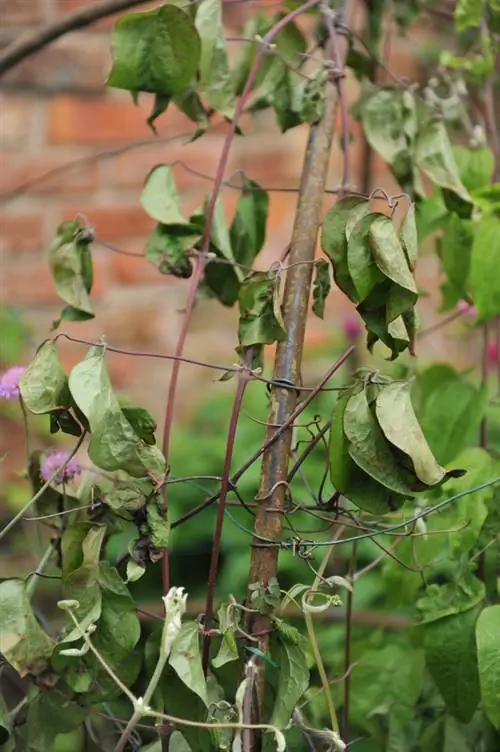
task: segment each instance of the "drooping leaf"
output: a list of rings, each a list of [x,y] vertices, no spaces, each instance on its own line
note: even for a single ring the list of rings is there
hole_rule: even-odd
[[[70,406],[70,397],[67,376],[59,360],[56,344],[51,340],[46,340],[38,349],[33,359],[21,377],[20,382],[20,389],[22,398],[28,410],[35,414],[43,414],[58,408]]]
[[[91,348],[85,360],[74,366],[69,378],[69,386],[73,399],[90,423],[92,433],[89,448],[89,457],[100,468],[111,471],[121,469],[135,477],[143,477],[151,473],[160,477],[165,473],[165,461],[159,449],[155,446],[150,446],[138,436],[126,418],[112,389],[105,365],[105,347]]]
[[[266,226],[269,204],[269,194],[255,182],[244,178],[242,189],[236,208],[236,212],[229,231],[229,240],[235,260],[241,265],[250,267],[264,245],[266,233]]]
[[[145,258],[158,268],[161,274],[170,274],[182,279],[186,279],[192,276],[192,263],[189,256],[189,252],[200,238],[199,234],[188,235],[178,234],[166,225],[159,224],[148,238],[144,252]]]
[[[179,197],[177,192],[171,166],[160,164],[153,168],[147,176],[145,186],[141,195],[141,204],[148,215],[161,224],[175,229],[178,233],[192,234],[197,230],[182,216]]]
[[[113,66],[107,81],[108,86],[124,89],[134,92],[146,92],[165,95],[174,95],[185,89],[195,77],[200,59],[201,49],[200,38],[188,14],[174,5],[166,4],[150,12],[128,14],[117,21],[112,35],[113,58]]]
[[[467,724],[471,719],[480,700],[475,633],[475,626],[479,611],[478,606],[425,624],[424,646],[427,666],[450,712],[461,721]]]
[[[485,8],[484,0],[457,0],[455,11],[455,23],[458,31],[463,31],[470,27],[477,27],[479,24],[483,16]]]
[[[349,196],[339,201],[326,215],[323,222],[321,234],[321,247],[332,263],[334,278],[337,285],[352,301],[357,302],[356,290],[351,280],[348,267],[347,256],[348,241],[347,232],[347,226],[350,221],[353,228],[358,221],[371,210],[369,202],[359,197]]]
[[[402,93],[396,89],[384,88],[379,90],[362,103],[361,117],[365,135],[370,145],[388,164],[392,165],[401,154],[407,152],[407,143],[404,131],[404,121]]]
[[[233,116],[235,100],[233,86],[232,74],[230,69],[222,19],[222,5],[221,0],[202,0],[198,7],[196,15],[195,24],[201,39],[200,78],[200,86],[211,106],[230,120]]]
[[[202,135],[206,130],[209,124],[208,114],[194,85],[191,85],[173,97],[173,101],[178,108],[197,125],[197,129],[191,141],[193,141]]]
[[[288,641],[279,638],[276,652],[272,653],[274,660],[279,663],[279,677],[274,709],[269,723],[279,729],[285,728],[288,724],[294,708],[306,690],[309,684],[309,672],[306,655],[303,645],[296,645]]]
[[[39,624],[32,609],[29,597],[26,591],[26,583],[19,579],[11,579],[0,582],[0,651],[8,662],[13,666],[20,676],[25,676],[28,672],[36,676],[45,670],[56,643]]]
[[[89,247],[94,235],[86,233],[86,229],[77,220],[63,222],[59,227],[55,237],[48,248],[48,261],[58,296],[68,305],[62,310],[61,319],[72,320],[84,320],[93,318],[94,314],[89,296],[92,286],[93,277],[92,270],[92,262]]]
[[[234,616],[231,618],[229,613],[234,612],[228,604],[222,604],[218,611],[218,615],[219,629],[222,634],[222,640],[217,654],[211,662],[214,668],[219,668],[232,661],[237,660],[239,656],[238,652],[238,648],[236,640],[236,633],[237,623]]]
[[[484,322],[500,314],[500,276],[498,272],[500,263],[500,219],[493,217],[486,217],[476,224],[471,258],[470,275],[470,285],[474,304],[478,312],[478,321]]]
[[[158,132],[155,124],[157,119],[166,112],[172,99],[171,95],[161,94],[156,94],[155,96],[152,110],[146,122],[156,136]]]
[[[207,689],[206,680],[204,676],[201,660],[200,641],[200,631],[197,623],[193,621],[183,623],[178,635],[173,642],[169,659],[169,663],[183,683],[195,694],[202,699],[205,704],[208,704]]]
[[[347,256],[348,268],[351,279],[355,286],[358,300],[362,302],[367,298],[377,285],[383,283],[384,277],[376,264],[372,254],[371,246],[368,239],[371,226],[382,215],[378,213],[369,213],[357,222],[353,228],[348,239]]]
[[[409,475],[404,473],[400,467],[369,406],[365,390],[349,398],[344,415],[344,431],[349,443],[349,454],[356,464],[376,481],[398,494],[405,496],[412,496],[414,488]]]
[[[452,191],[465,201],[470,202],[470,197],[468,192],[461,181],[451,145],[443,121],[430,120],[419,132],[417,136],[415,151],[415,160],[418,167],[437,185]]]
[[[446,283],[447,298],[446,305],[443,305],[443,310],[449,310],[461,299],[467,299],[469,295],[469,274],[472,248],[474,237],[474,226],[473,221],[462,219],[455,214],[451,214],[446,223],[440,246],[440,255],[443,268],[447,276]]]
[[[148,537],[152,546],[159,549],[168,547],[170,535],[170,523],[168,517],[160,509],[159,500],[156,496],[152,496],[148,503],[146,510],[148,530]]]
[[[481,700],[485,713],[496,729],[500,729],[500,605],[493,605],[484,609],[479,615],[476,626],[477,652]]]
[[[283,133],[299,125],[302,121],[301,113],[298,111],[299,101],[302,90],[301,86],[302,82],[298,75],[291,71],[286,66],[284,62],[280,60],[276,60],[275,65],[280,67],[273,68],[273,73],[281,71],[281,77],[276,83],[272,100],[272,104],[275,111],[278,124],[280,129]],[[270,84],[269,77],[265,84]]]
[[[326,300],[330,292],[331,286],[329,266],[325,260],[321,259],[316,262],[315,269],[315,276],[313,284],[313,301],[312,310],[315,315],[322,319],[324,318],[324,312]]]
[[[376,400],[376,416],[381,429],[387,440],[394,446],[410,458],[414,471],[418,479],[427,486],[432,486],[440,483],[447,477],[447,470],[438,464],[431,451],[415,414],[411,400],[410,382],[394,382],[381,388]]]
[[[322,67],[318,67],[313,75],[307,79],[303,89],[300,107],[300,112],[301,120],[312,125],[317,124],[323,115],[325,104],[325,86],[327,78],[325,69]]]
[[[247,348],[256,347],[259,352],[264,344],[271,344],[276,341],[281,341],[284,335],[284,331],[275,314],[274,293],[277,281],[274,275],[264,272],[254,272],[243,281],[239,295],[240,315],[238,333],[240,351],[244,352]]]
[[[408,264],[411,271],[415,269],[416,263],[418,256],[418,238],[416,220],[416,215],[415,204],[411,203],[405,216],[402,223],[399,236],[401,244],[405,252]]]
[[[334,408],[330,430],[329,455],[330,478],[335,489],[357,506],[373,514],[383,514],[400,506],[404,498],[386,488],[363,471],[354,461],[349,452],[349,443],[344,432],[344,414],[351,392],[338,398]]]
[[[388,217],[380,216],[369,226],[368,238],[374,259],[381,272],[389,279],[408,292],[408,301],[406,310],[412,308],[417,299],[418,295],[415,283],[409,267],[407,258],[392,222]],[[393,320],[391,315],[388,320]],[[402,309],[398,314],[403,313]]]

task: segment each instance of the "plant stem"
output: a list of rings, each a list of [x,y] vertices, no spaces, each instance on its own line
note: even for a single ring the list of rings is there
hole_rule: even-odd
[[[39,575],[43,573],[46,567],[50,562],[55,553],[56,549],[53,540],[51,542],[45,551],[36,569],[32,574],[26,586],[26,591],[29,599],[33,599],[39,580]]]
[[[349,575],[352,585],[352,590],[348,591],[347,598],[345,624],[344,674],[344,701],[342,717],[342,739],[347,746],[349,739],[349,722],[350,700],[350,677],[351,655],[352,639],[353,617],[354,583],[354,576],[356,568],[357,556],[357,541],[352,543],[352,550],[349,565]]]
[[[312,273],[312,262],[314,258],[334,128],[339,98],[335,82],[328,81],[325,88],[325,110],[321,121],[311,128],[301,179],[296,217],[292,235],[290,258],[283,299],[285,339],[277,345],[274,373],[274,378],[300,385],[302,354]],[[255,536],[277,543],[281,541],[292,436],[292,428],[288,427],[264,454],[258,498],[262,499],[258,507],[254,529]],[[249,579],[249,584],[257,582],[267,584],[277,571],[278,545],[253,547]],[[295,410],[297,399],[295,391],[278,387],[272,388],[269,426],[283,426]],[[252,618],[252,623],[248,631],[261,633],[259,647],[264,652],[268,652],[270,621],[268,616],[258,615]],[[257,683],[258,706],[262,707],[265,672],[261,671]],[[348,45],[342,36],[342,60]],[[275,429],[270,427],[267,432],[270,439],[274,434]]]
[[[487,389],[488,384],[489,354],[488,350],[489,346],[489,328],[488,323],[485,323],[482,328],[483,337],[482,348],[482,366],[481,381],[483,389]],[[480,429],[480,446],[486,450],[488,443],[488,431],[487,416],[485,414],[481,422]]]
[[[204,637],[202,662],[205,676],[208,670],[209,654],[211,638],[210,632],[213,621],[214,599],[221,545],[222,533],[227,496],[230,489],[230,472],[238,421],[245,390],[250,378],[249,372],[240,372],[238,379],[228,432],[226,446],[226,450],[222,475],[218,510],[212,548],[212,553],[209,572],[205,610],[204,627],[206,631]],[[251,350],[246,354],[247,366],[251,363]]]

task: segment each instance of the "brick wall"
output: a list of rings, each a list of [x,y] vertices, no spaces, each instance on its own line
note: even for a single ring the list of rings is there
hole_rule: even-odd
[[[153,136],[145,122],[150,110],[150,97],[143,96],[137,108],[126,92],[105,89],[104,82],[110,64],[109,41],[112,18],[65,37],[23,62],[1,80],[0,246],[2,257],[1,295],[3,303],[18,309],[31,328],[35,342],[46,336],[59,308],[43,253],[59,222],[79,213],[96,229],[97,238],[124,251],[141,252],[153,224],[141,209],[138,199],[145,176],[155,163],[181,161],[209,175],[214,175],[226,128],[220,123],[203,138],[187,145],[178,136],[192,131],[192,124],[174,110],[158,121],[159,137]],[[143,259],[114,253],[98,244],[95,250],[96,281],[94,295],[97,319],[83,324],[64,324],[64,331],[95,341],[104,332],[109,343],[120,347],[173,352],[189,283],[162,276]],[[242,170],[265,186],[297,187],[307,131],[301,127],[279,136],[271,112],[241,123],[247,137],[235,139],[227,174]],[[217,303],[201,302],[197,308],[186,354],[227,363],[234,362],[235,311],[224,310]],[[162,362],[109,355],[109,365],[114,383],[160,416],[168,377],[168,367]],[[82,0],[0,0],[2,43],[89,3]],[[281,253],[289,241],[295,203],[294,193],[272,193],[266,249],[258,263],[267,266]],[[417,48],[432,30],[424,28],[404,39],[392,38],[389,65],[399,76],[418,77]],[[340,318],[351,309],[343,296],[336,291],[330,298],[325,322],[311,319],[307,337],[311,347],[327,342],[339,331]],[[182,369],[179,409],[182,414],[212,381],[214,375],[189,366]],[[187,213],[199,205],[210,185],[178,166],[174,169]],[[363,154],[359,127],[352,123],[353,180],[359,185]],[[233,5],[227,13],[228,33],[237,35],[243,19],[255,6]],[[423,287],[436,281],[436,262],[430,257],[422,260],[419,271]],[[377,158],[371,183],[393,191],[394,185]],[[64,342],[61,356],[68,367],[83,356],[84,348]],[[337,141],[331,163],[329,184],[334,187],[340,179],[341,159]],[[228,217],[235,206],[237,193],[226,189],[223,194]],[[446,333],[433,340],[433,346],[441,349]],[[356,97],[356,85],[349,81],[349,98]],[[424,321],[430,320],[424,306]]]

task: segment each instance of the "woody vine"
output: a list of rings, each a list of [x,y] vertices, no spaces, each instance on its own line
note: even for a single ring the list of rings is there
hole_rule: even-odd
[[[396,78],[383,64],[384,34],[407,32],[419,15],[436,13],[431,2],[365,2],[365,36],[352,31],[353,2],[286,2],[276,14],[255,12],[244,26],[237,63],[230,65],[220,0],[201,0],[127,14],[116,22],[111,41],[113,62],[107,86],[152,98],[151,129],[169,108],[179,108],[193,123],[192,139],[202,138],[217,117],[226,121],[226,136],[210,192],[200,209],[186,217],[170,164],[158,164],[146,177],[140,205],[157,224],[144,249],[144,260],[186,286],[186,304],[175,353],[126,353],[106,340],[87,342],[64,333],[64,322],[93,319],[93,246],[101,241],[81,216],[57,227],[47,258],[63,308],[29,364],[12,368],[1,377],[0,396],[16,400],[29,438],[31,416],[45,416],[51,433],[67,434],[70,450],[47,454],[29,444],[26,472],[33,492],[0,533],[4,539],[26,518],[39,518],[46,549],[34,573],[0,582],[0,645],[5,667],[0,700],[1,749],[54,750],[69,737],[74,749],[190,752],[270,750],[497,750],[500,739],[499,465],[496,435],[498,384],[487,369],[488,354],[498,341],[500,309],[500,156],[494,99],[500,11],[497,0],[459,0],[454,9],[441,11],[454,29],[453,50],[444,51],[424,86]],[[236,212],[228,224],[221,200],[228,159],[243,114],[271,108],[282,132],[305,124],[309,133],[290,244],[266,271],[253,268],[265,242],[270,190],[241,175]],[[193,478],[210,483],[202,500],[181,510],[172,501],[176,487],[193,481],[172,458],[177,428],[173,421],[180,370],[186,362],[218,372],[223,390],[234,388],[218,475]],[[442,325],[461,316],[471,319],[484,349],[481,374],[463,374],[446,365],[419,366],[419,338],[434,333],[420,328],[415,273],[423,240],[433,237],[442,270],[441,312],[452,312]],[[303,347],[309,311],[322,319],[333,284],[348,298],[365,333],[335,358],[317,385],[304,383]],[[238,310],[237,364],[225,366],[188,359],[183,355],[193,311],[201,294]],[[143,408],[124,404],[113,388],[106,365],[108,351],[173,362],[164,405],[155,417]],[[203,607],[193,614],[186,583],[172,579],[172,533],[216,508]],[[384,159],[401,188],[396,194],[353,182],[349,142],[353,118],[361,121],[368,152]],[[406,619],[401,633],[379,626],[375,636],[357,632],[354,603],[373,572],[381,572],[383,606]],[[228,525],[242,533],[250,552],[246,591],[218,596],[220,560]],[[239,426],[251,384],[268,400],[264,436],[238,468],[235,462]],[[160,567],[164,613],[158,625],[142,620],[130,587]],[[58,579],[58,610],[49,623],[39,615],[36,596],[46,576]],[[71,21],[7,52],[0,61],[3,71],[71,26]],[[66,373],[57,354],[65,338],[82,344],[82,360]],[[105,553],[108,540],[118,532],[128,533],[129,546],[114,566]],[[348,110],[345,77],[352,71],[361,83],[361,98]],[[328,170],[331,150],[344,167],[341,185],[329,189]],[[343,621],[340,661],[328,623],[337,612]],[[251,498],[243,486],[250,468],[260,467],[260,481]],[[323,466],[323,477],[306,478],[313,458]],[[264,354],[274,347],[273,372],[266,373]],[[300,578],[288,582],[287,562],[293,561]],[[103,3],[111,14],[120,3]],[[156,424],[163,419],[161,447]]]

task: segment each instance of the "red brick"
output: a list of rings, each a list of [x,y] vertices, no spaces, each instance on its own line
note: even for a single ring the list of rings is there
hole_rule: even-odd
[[[38,24],[45,20],[44,3],[36,0],[7,0],[7,2],[2,2],[2,7],[0,10],[0,18],[2,27],[13,26],[28,26]]]
[[[133,6],[127,9],[101,19],[93,24],[91,28],[99,30],[108,30],[112,28],[118,19],[130,13],[145,12],[162,4],[159,1],[149,0],[149,2],[138,2],[136,6]],[[89,5],[89,0],[58,0],[59,5],[62,6],[62,11],[68,14],[76,12],[76,11]]]
[[[45,218],[42,212],[38,211],[18,213],[11,213],[4,211],[0,213],[0,246],[2,252],[14,255],[28,250],[33,251],[37,251],[43,247],[44,239],[44,226]]]
[[[28,305],[32,306],[54,304],[58,301],[49,267],[45,260],[35,257],[31,257],[15,263],[3,264],[0,298],[2,303],[20,305]],[[99,299],[107,289],[107,260],[100,255],[94,255],[94,285],[91,296],[93,300]]]
[[[3,149],[12,149],[16,150],[20,148],[26,150],[29,146],[33,136],[40,110],[38,101],[28,100],[20,96],[8,95],[3,94],[0,98],[0,110],[1,114],[0,125],[1,142]]]
[[[5,153],[0,156],[0,199],[26,186],[29,196],[37,196],[82,193],[93,191],[97,188],[98,180],[98,171],[97,162],[90,160],[83,162],[77,160],[74,166],[69,166],[75,162],[75,156],[56,153],[51,155],[41,154],[30,156],[19,154]]]
[[[96,237],[104,241],[114,241],[125,238],[146,237],[154,228],[156,223],[147,216],[137,200],[135,204],[113,205],[85,205],[77,204],[65,207],[62,211],[61,221],[71,219],[79,215],[95,229]]]
[[[95,91],[104,92],[110,61],[108,40],[88,34],[61,39],[27,58],[7,73],[2,79],[2,88],[7,89],[33,91],[44,93],[73,92],[81,90],[88,92]]]

